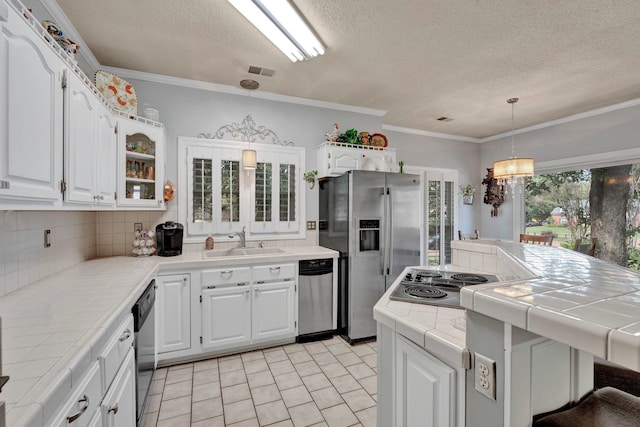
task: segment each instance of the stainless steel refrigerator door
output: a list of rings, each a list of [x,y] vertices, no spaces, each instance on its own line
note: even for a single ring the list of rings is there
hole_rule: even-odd
[[[360,171],[352,171],[350,175],[350,203],[349,208],[351,222],[350,226],[349,251],[348,320],[347,334],[351,341],[376,336],[376,323],[373,318],[373,307],[385,291],[385,278],[383,274],[384,234],[380,229],[379,245],[372,244],[370,238],[372,234],[370,229],[365,229],[361,243],[361,222],[366,221],[369,226],[377,221],[383,226],[385,210],[384,201],[385,173]]]
[[[386,223],[388,227],[386,231],[388,243],[387,250],[388,258],[386,262],[388,267],[386,274],[386,287],[388,288],[407,266],[420,265],[420,176],[408,174],[387,173],[386,178],[386,184],[388,191],[387,199],[388,205],[387,210],[389,214]]]

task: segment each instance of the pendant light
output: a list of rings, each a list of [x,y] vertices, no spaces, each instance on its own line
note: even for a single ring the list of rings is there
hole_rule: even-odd
[[[257,166],[256,159],[256,151],[252,149],[246,149],[242,150],[242,163],[243,169],[248,170],[255,170]]]
[[[493,162],[493,178],[497,180],[500,185],[508,185],[513,193],[517,186],[523,186],[527,177],[533,176],[534,170],[534,160],[531,158],[518,158],[515,156],[514,135],[514,105],[520,99],[516,98],[511,98],[506,101],[512,108],[512,123],[511,142],[512,154],[510,158]]]
[[[248,149],[242,150],[242,165],[243,169],[247,171],[254,170],[257,168],[257,159],[256,150],[251,149],[251,139],[249,139],[249,145]],[[250,79],[240,80],[240,86],[243,88],[248,90],[248,97],[251,98],[251,91],[255,90],[259,88],[259,82]]]

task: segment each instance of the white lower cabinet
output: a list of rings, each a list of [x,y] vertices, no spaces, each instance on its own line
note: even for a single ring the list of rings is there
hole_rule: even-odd
[[[103,422],[101,408],[96,409],[96,410],[94,415],[90,422],[89,421],[88,427],[103,427]]]
[[[295,337],[297,331],[296,292],[296,264],[287,263],[245,267],[233,267],[202,271],[202,347],[203,351],[232,350],[255,344],[262,344]]]
[[[106,427],[134,427],[136,424],[136,393],[135,372],[134,351],[131,347],[120,369],[103,400],[101,405],[102,411],[103,425]]]
[[[251,287],[247,284],[242,286],[233,285],[212,289],[203,289],[202,294],[202,349],[209,350],[224,349],[249,343],[251,339],[251,320],[252,316],[251,297]]]
[[[175,351],[184,350],[191,348],[191,302],[190,297],[191,291],[190,276],[187,274],[158,276],[156,280],[157,286],[156,304],[158,316],[157,319],[157,350],[159,354]]]
[[[99,403],[102,397],[100,368],[97,360],[91,367],[72,395],[63,406],[62,410],[53,419],[52,426],[59,427],[65,426],[84,427],[89,425],[96,410],[99,409]]]
[[[424,427],[456,426],[456,371],[406,339],[401,336],[397,335],[395,360],[396,372],[396,426],[411,427],[417,426]]]
[[[254,340],[266,340],[295,335],[295,331],[296,321],[294,317],[294,310],[295,284],[292,282],[279,282],[277,283],[255,284],[253,288],[252,299],[253,306],[252,313],[252,336]]]

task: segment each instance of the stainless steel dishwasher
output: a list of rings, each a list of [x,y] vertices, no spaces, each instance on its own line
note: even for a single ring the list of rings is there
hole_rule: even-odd
[[[304,260],[299,262],[298,323],[298,333],[297,342],[306,342],[318,340],[333,336],[335,332],[333,325],[333,259],[319,259],[315,260]]]

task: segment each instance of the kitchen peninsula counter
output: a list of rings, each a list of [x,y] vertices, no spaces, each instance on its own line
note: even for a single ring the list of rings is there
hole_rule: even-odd
[[[317,246],[294,246],[281,249],[282,253],[251,256],[228,256],[216,258],[204,258],[202,252],[193,252],[174,257],[120,257],[98,258],[81,263],[0,297],[0,313],[2,317],[3,375],[10,375],[10,380],[0,395],[0,399],[6,402],[8,426],[42,426],[54,415],[86,372],[117,327],[130,315],[132,306],[156,274],[168,271],[275,262],[294,262],[302,259],[333,258],[338,256],[338,252]]]
[[[533,333],[587,352],[633,370],[640,371],[640,273],[577,252],[562,248],[494,240],[452,241],[454,264],[464,267],[486,269],[495,266],[493,272],[503,278],[505,282],[479,285],[463,288],[461,292],[461,303],[465,308]]]

